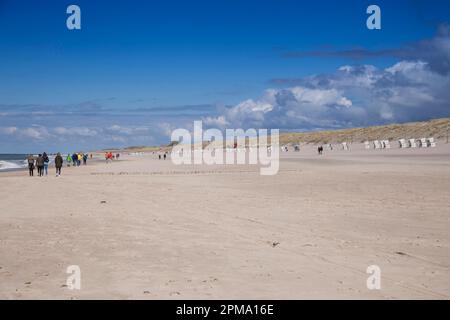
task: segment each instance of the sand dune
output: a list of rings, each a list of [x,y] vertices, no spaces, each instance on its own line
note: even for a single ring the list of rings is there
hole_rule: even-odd
[[[450,124],[450,118],[436,119],[428,121],[389,125],[360,128],[312,132],[298,133],[284,133],[280,135],[280,143],[284,144],[311,143],[326,143],[349,142],[363,142],[367,140],[371,141],[380,139],[395,140],[404,138],[408,139],[412,138],[416,139],[433,137],[436,139],[446,140],[447,135]]]

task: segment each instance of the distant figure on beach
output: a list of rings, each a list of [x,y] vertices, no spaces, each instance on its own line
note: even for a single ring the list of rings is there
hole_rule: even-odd
[[[72,158],[72,157],[69,153],[66,158],[67,166],[69,167],[71,166]]]
[[[166,154],[165,152],[163,158],[164,156],[164,160],[166,160]]]
[[[74,168],[76,166],[77,166],[78,157],[76,153],[73,153],[72,156],[72,160]]]
[[[81,164],[81,160],[82,162],[83,157],[81,153],[80,152],[77,156],[78,158],[77,162],[77,166],[80,166]]]
[[[29,176],[34,176],[35,160],[33,156],[33,155],[30,154],[27,158],[28,167],[29,171]]]
[[[116,159],[119,159],[120,155],[118,152],[116,155]]]
[[[105,155],[105,159],[107,163],[111,162],[113,158],[112,152],[106,152]]]
[[[86,165],[87,163],[88,156],[89,155],[85,154],[83,156],[83,165]]]
[[[90,155],[90,159],[94,158],[93,157],[92,152]]]
[[[63,165],[63,159],[60,153],[57,153],[57,157],[56,155],[54,162],[55,161],[56,175],[58,178],[61,174],[61,169]]]
[[[318,154],[321,155],[322,155],[323,151],[323,146],[319,146],[318,149]]]
[[[48,166],[50,161],[48,156],[45,151],[43,154],[44,165],[43,167],[45,175],[48,175]]]
[[[161,160],[161,154],[157,155],[159,156],[159,160]]]
[[[42,154],[39,154],[37,158],[36,159],[36,164],[38,172],[38,174],[40,177],[43,176],[44,162],[44,160]]]

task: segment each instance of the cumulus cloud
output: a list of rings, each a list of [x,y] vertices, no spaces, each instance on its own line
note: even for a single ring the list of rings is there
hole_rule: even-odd
[[[225,116],[220,116],[216,117],[207,117],[203,118],[204,123],[208,126],[213,127],[224,128],[230,124],[226,119]]]
[[[436,117],[444,117],[450,115],[450,76],[435,72],[426,61],[402,61],[383,70],[370,65],[354,66],[343,66],[331,74],[319,75],[295,79],[296,86],[287,88],[266,90],[261,98],[246,100],[226,110],[216,118],[205,118],[205,123],[212,125],[219,123],[242,127],[259,127],[289,129],[339,128],[386,123],[396,121],[402,122],[426,119]]]
[[[34,126],[34,127],[25,128],[21,130],[18,131],[18,133],[21,137],[34,140],[42,140],[50,137],[50,135],[48,131],[45,127]]]
[[[163,135],[169,137],[170,137],[172,133],[175,128],[175,126],[174,125],[167,122],[163,122],[163,123],[158,124],[158,128],[161,130]]]

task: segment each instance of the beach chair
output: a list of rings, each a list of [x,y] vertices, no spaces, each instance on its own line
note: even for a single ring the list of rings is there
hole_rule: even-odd
[[[376,140],[372,143],[374,143],[374,148],[377,149],[381,149],[382,147],[381,143],[379,142],[381,141]]]
[[[416,140],[414,139],[409,139],[409,144],[411,148],[416,148],[417,146]]]
[[[427,148],[429,146],[428,143],[427,139],[425,138],[421,138],[420,140],[421,144],[422,149],[423,148]]]
[[[349,150],[349,148],[347,142],[343,142],[342,144],[343,150]]]
[[[365,141],[364,143],[365,149],[370,149],[371,147],[370,146],[370,142],[369,141]]]
[[[433,137],[429,138],[428,140],[430,147],[436,147],[437,145],[437,143]]]
[[[385,149],[389,149],[391,148],[390,143],[390,141],[388,140],[383,140],[382,143],[383,141],[383,145]]]
[[[399,140],[400,148],[407,148],[411,147],[410,141],[409,141],[405,139],[401,139]]]

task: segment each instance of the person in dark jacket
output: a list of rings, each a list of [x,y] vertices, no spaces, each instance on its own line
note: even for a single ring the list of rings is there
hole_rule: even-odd
[[[73,153],[72,156],[73,165],[76,166],[77,166],[78,162],[78,155],[75,153]]]
[[[29,176],[34,176],[35,160],[35,158],[31,154],[27,157],[27,161],[29,170]]]
[[[38,174],[40,177],[43,176],[44,163],[44,159],[42,155],[43,154],[39,154],[37,158],[36,159],[36,165],[38,172]]]
[[[56,155],[54,162],[55,160],[56,174],[57,177],[61,175],[61,169],[63,165],[63,159],[60,153],[57,153],[57,157]]]
[[[47,174],[48,176],[48,168],[50,160],[49,159],[49,158],[45,151],[43,154],[43,158],[44,162],[43,170],[46,176]]]

